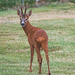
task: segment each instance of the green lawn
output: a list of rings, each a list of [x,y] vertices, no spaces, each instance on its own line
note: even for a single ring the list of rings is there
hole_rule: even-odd
[[[45,20],[32,22],[31,24],[35,26],[39,27],[43,29],[47,32],[49,39],[48,46],[49,44],[49,50],[50,66],[52,74],[53,75],[74,75],[75,73],[75,58],[74,60],[75,54],[75,19],[62,19],[60,20]],[[38,75],[38,68],[39,70],[38,65],[36,52],[35,54],[33,64],[33,72],[31,73],[28,72],[29,68],[30,60],[30,48],[28,43],[27,38],[22,29],[20,25],[19,24],[5,23],[7,24],[2,23],[4,24],[0,24],[0,74],[3,75]],[[47,64],[45,59],[45,55],[43,51],[41,51],[41,53],[43,57],[42,74],[43,75],[48,75],[46,74],[47,72]]]
[[[49,51],[50,67],[52,75],[75,75],[75,19],[56,19],[54,20],[47,20],[31,21],[31,24],[34,26],[39,27],[43,29],[47,32],[49,40],[48,43]],[[29,72],[30,60],[30,47],[27,40],[27,37],[24,32],[19,23],[11,23],[7,22],[5,23],[0,23],[0,75],[39,75],[38,73],[39,71],[39,67],[37,59],[37,55],[35,51],[34,57],[33,64],[33,69],[32,73]],[[48,74],[47,64],[44,51],[41,51],[42,56],[43,58],[42,69],[42,73],[41,75],[48,75],[47,72]],[[10,12],[12,12],[11,14],[15,14],[16,12],[15,10],[14,12],[10,11],[4,11],[1,16],[2,18],[3,13],[7,12],[7,16],[9,13]],[[54,7],[52,7],[54,6],[50,7],[55,9],[62,6],[63,5],[58,6]],[[33,8],[34,13],[37,13],[34,10],[38,11],[36,10],[38,9]],[[39,10],[39,12],[42,7],[40,8],[38,8]],[[71,7],[67,5],[66,7]],[[50,6],[49,4],[48,8]],[[44,10],[43,8],[42,10]],[[61,10],[60,8],[59,10]]]

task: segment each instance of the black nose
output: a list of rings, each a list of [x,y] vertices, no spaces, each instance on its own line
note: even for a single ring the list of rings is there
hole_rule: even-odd
[[[25,23],[21,23],[22,27],[24,24]]]

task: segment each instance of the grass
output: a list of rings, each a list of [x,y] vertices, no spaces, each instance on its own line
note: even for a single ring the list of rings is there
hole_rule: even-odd
[[[75,25],[75,19],[63,19],[59,20],[48,20],[38,21],[32,22],[33,25],[39,27],[43,29],[47,32],[49,39],[48,46],[49,44],[49,52],[50,62],[50,66],[52,74],[53,75],[67,75],[65,74],[70,75],[74,75],[75,71],[74,69],[75,64],[74,60],[75,54],[75,40],[74,36],[75,32],[75,28],[74,23]],[[0,27],[0,74],[3,75],[22,75],[20,74],[25,75],[38,75],[38,65],[36,52],[35,54],[33,64],[33,72],[31,73],[28,72],[29,68],[30,60],[30,49],[29,45],[27,41],[27,38],[24,33],[20,25],[16,24],[9,23],[5,24],[1,24]],[[41,53],[43,57],[42,74],[44,75],[48,75],[46,74],[47,72],[47,64],[45,59],[45,55],[43,51],[41,51]],[[17,28],[17,32],[16,30]]]
[[[31,24],[34,26],[39,27],[43,29],[47,32],[49,40],[48,43],[49,51],[50,67],[52,75],[74,75],[75,73],[75,19],[56,19],[52,20],[45,20],[31,21]],[[31,73],[29,72],[30,60],[30,47],[28,42],[27,37],[24,32],[19,23],[12,23],[7,22],[5,23],[1,23],[0,26],[0,75],[38,75],[39,67],[37,59],[37,55],[35,51],[34,57],[33,64],[33,72]],[[42,74],[40,75],[48,75],[47,64],[44,51],[41,51],[42,57],[43,57],[42,70]],[[63,5],[58,5],[50,8],[54,9],[52,8],[57,9],[59,7],[63,8],[64,7],[60,7]],[[3,13],[7,12],[8,15],[9,13],[9,12],[13,12],[11,13],[9,14],[14,14],[16,13],[14,10],[14,12],[11,11],[6,11],[2,13],[3,15]],[[35,12],[36,14],[37,9],[33,8],[33,12],[35,10],[34,14]],[[39,10],[44,10],[42,7],[41,8],[37,8],[39,9],[38,11],[40,12]],[[70,6],[66,5],[68,6],[64,5],[69,8]],[[60,9],[59,9],[60,11],[62,10]],[[2,15],[0,16],[3,17]],[[49,7],[48,5],[47,7]]]

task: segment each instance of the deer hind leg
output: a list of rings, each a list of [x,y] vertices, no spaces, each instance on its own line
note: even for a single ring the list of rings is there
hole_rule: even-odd
[[[41,73],[41,69],[42,61],[42,57],[40,53],[40,47],[39,46],[35,46],[36,51],[38,59],[39,67],[39,75]]]
[[[30,64],[30,68],[29,72],[32,72],[32,64],[34,53],[34,48],[35,47],[31,46],[31,59]]]
[[[42,56],[38,57],[39,69],[39,74],[41,74],[41,70],[42,62],[42,57],[40,57]]]
[[[45,52],[47,62],[48,68],[48,75],[51,75],[49,65],[49,61],[48,50],[48,43],[45,42],[47,41],[43,41],[41,44],[41,45]]]

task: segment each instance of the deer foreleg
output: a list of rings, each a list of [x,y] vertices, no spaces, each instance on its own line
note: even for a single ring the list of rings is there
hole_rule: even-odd
[[[28,71],[32,72],[32,64],[34,53],[34,48],[35,47],[31,46],[31,55],[30,66],[30,70]]]

